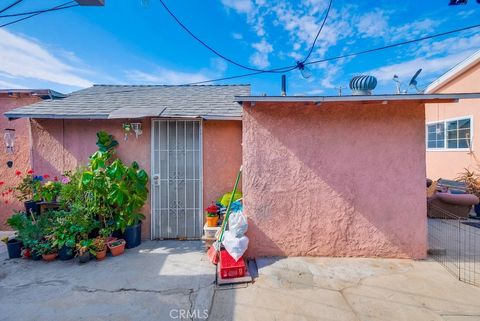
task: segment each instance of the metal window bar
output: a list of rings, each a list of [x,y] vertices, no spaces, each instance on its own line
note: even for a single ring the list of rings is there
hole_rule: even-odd
[[[480,223],[480,220],[473,220],[457,216],[450,212],[434,204],[427,204],[430,208],[436,211],[436,218],[428,217],[428,237],[429,255],[449,272],[461,281],[476,286],[480,286],[480,229],[463,223],[469,222]]]

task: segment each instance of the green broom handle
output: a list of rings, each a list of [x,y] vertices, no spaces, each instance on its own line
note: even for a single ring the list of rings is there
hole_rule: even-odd
[[[228,221],[229,216],[230,214],[231,208],[238,185],[241,175],[243,166],[241,166],[236,179],[233,191],[231,195],[230,201],[226,212],[225,217],[222,223],[221,232],[219,239],[220,242],[222,242],[225,230],[226,224]]]

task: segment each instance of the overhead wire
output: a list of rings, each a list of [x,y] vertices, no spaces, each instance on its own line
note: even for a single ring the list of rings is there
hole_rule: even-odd
[[[0,9],[0,13],[2,13],[15,6],[23,1],[24,0],[18,0],[14,2],[6,7],[2,9]]]
[[[422,41],[439,37],[463,31],[474,29],[480,27],[480,23],[475,25],[473,25],[452,30],[409,40],[374,48],[337,56],[306,62],[305,61],[305,65],[310,65],[325,62],[337,60],[350,57],[357,56],[365,54],[383,50],[401,46]],[[255,72],[238,75],[231,76],[209,80],[188,83],[183,85],[195,85],[204,84],[208,83],[241,78],[262,74],[266,72]],[[290,71],[297,68],[294,68],[287,71]]]
[[[70,1],[68,2],[67,2],[49,9],[43,10],[37,11],[39,12],[34,13],[22,18],[14,20],[4,24],[1,24],[0,27],[1,28],[29,19],[46,12],[52,11],[56,10],[69,8],[79,6],[79,4],[72,5],[68,5],[75,2],[76,1]]]
[[[13,17],[29,15],[39,13],[43,13],[60,10],[69,8],[79,6],[78,4],[74,4],[70,5],[61,7],[58,7],[47,9],[33,11],[18,13],[10,14],[0,15],[0,18],[9,18]],[[76,2],[74,1],[70,1],[70,3],[72,2]]]

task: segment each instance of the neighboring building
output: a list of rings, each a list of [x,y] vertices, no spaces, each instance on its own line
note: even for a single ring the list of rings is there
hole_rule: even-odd
[[[13,155],[7,154],[3,146],[0,152],[0,181],[16,184],[20,180],[14,175],[16,169],[24,172],[29,170],[31,157],[29,123],[27,119],[23,119],[13,122],[8,121],[7,119],[2,117],[0,120],[0,125],[2,144],[4,147],[3,137],[6,128],[14,129],[16,138],[15,141],[16,149]],[[64,95],[54,91],[45,89],[0,89],[0,113],[4,113],[16,108],[32,104],[47,99],[57,99],[65,97]],[[12,214],[14,210],[21,210],[24,206],[19,202],[9,200],[8,203],[3,202],[0,206],[0,230],[8,229],[5,220]],[[13,161],[13,165],[10,169],[7,165],[7,161]]]
[[[249,219],[249,256],[294,255],[366,256],[424,258],[427,250],[425,184],[424,103],[453,102],[468,96],[450,95],[407,95],[316,97],[251,97],[249,85],[211,86],[106,86],[98,85],[72,94],[62,100],[41,102],[5,113],[8,118],[31,118],[33,168],[38,172],[56,174],[85,163],[95,149],[96,131],[103,130],[111,133],[120,141],[123,136],[122,123],[141,123],[143,134],[137,139],[133,136],[119,144],[118,155],[127,162],[137,161],[151,176],[150,202],[144,209],[147,218],[143,224],[144,236],[152,238],[200,238],[204,221],[203,208],[225,192],[232,189],[239,167],[243,163],[244,210]]]
[[[427,177],[435,180],[441,178],[454,179],[466,168],[480,172],[480,118],[480,99],[461,99],[457,104],[445,104],[439,103],[426,105],[426,138],[427,150],[426,154],[427,172]],[[458,64],[427,87],[426,93],[480,93],[480,50],[474,54]]]

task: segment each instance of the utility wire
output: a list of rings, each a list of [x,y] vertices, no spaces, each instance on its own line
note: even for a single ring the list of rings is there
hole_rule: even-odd
[[[0,10],[0,13],[2,13],[15,6],[24,0],[18,0],[16,1],[4,8]]]
[[[77,4],[73,4],[71,5],[60,7],[56,8],[58,7],[48,9],[32,11],[12,14],[0,15],[0,18],[7,18],[21,16],[34,14],[38,13],[42,13],[60,10],[69,8],[74,7],[79,5]]]
[[[288,68],[297,67],[295,66],[291,66],[282,68],[278,68],[267,70],[254,68],[244,65],[233,60],[225,56],[210,46],[199,38],[182,23],[168,7],[163,0],[159,0],[162,5],[169,15],[192,37],[206,48],[219,57],[237,66],[247,70],[258,72],[267,72],[278,73],[285,72]]]
[[[63,4],[53,7],[53,8],[37,12],[27,16],[10,22],[0,25],[0,28],[2,28],[19,22],[32,18],[45,12],[52,11],[55,9],[59,9],[59,8],[63,9],[63,8],[76,1],[70,1]],[[72,5],[68,7],[74,7],[79,5],[77,4],[76,5]]]
[[[350,57],[357,56],[369,53],[383,50],[404,45],[418,42],[439,37],[463,31],[469,30],[480,27],[480,24],[470,26],[452,30],[423,37],[401,42],[396,43],[380,47],[370,49],[348,54],[333,57],[307,62],[304,64],[307,65],[316,64],[324,62],[332,61]],[[188,83],[184,85],[196,85],[219,81],[235,79],[257,75],[265,73],[266,72],[259,71],[245,74],[226,77],[203,81]],[[287,71],[290,71],[297,68],[295,67]]]
[[[301,63],[304,64],[310,57],[312,53],[315,46],[317,40],[319,36],[322,31],[327,19],[329,15],[330,10],[332,6],[333,0],[330,0],[329,5],[325,13],[325,16],[319,29],[312,44],[308,53],[305,57]]]

